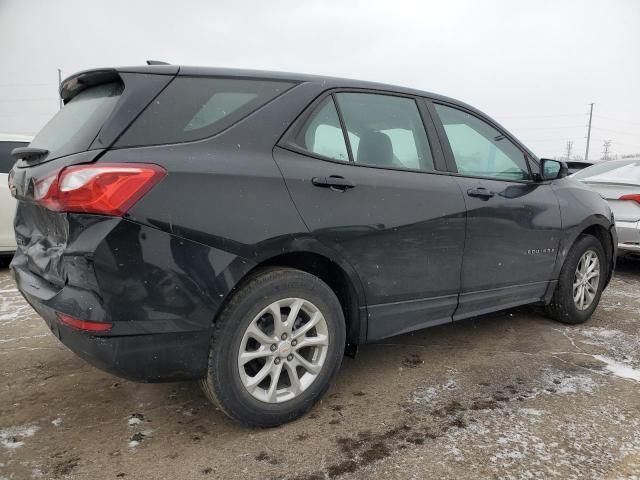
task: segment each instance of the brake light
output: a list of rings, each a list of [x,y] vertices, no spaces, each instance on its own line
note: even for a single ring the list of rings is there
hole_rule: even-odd
[[[57,316],[61,323],[76,329],[85,331],[90,332],[105,332],[111,330],[114,324],[107,322],[100,322],[81,320],[59,312],[57,312]]]
[[[634,201],[640,204],[640,194],[628,194],[620,197],[619,200],[628,201]]]
[[[77,165],[67,167],[35,182],[34,187],[34,199],[43,206],[51,210],[58,211],[101,214],[105,215],[122,216],[145,194],[166,175],[166,170],[157,165],[151,164],[106,164]]]

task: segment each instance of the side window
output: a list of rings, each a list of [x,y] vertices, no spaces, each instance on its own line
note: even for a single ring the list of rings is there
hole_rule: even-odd
[[[295,143],[300,147],[312,153],[336,160],[349,161],[349,158],[343,133],[335,105],[331,96],[329,96],[321,103],[316,108],[304,126],[295,138]]]
[[[336,98],[347,130],[354,162],[366,165],[416,169],[434,171],[434,165],[430,147],[424,126],[416,102],[411,99],[379,94],[357,93],[337,93]]]
[[[451,147],[456,165],[459,173],[475,176],[495,177],[499,179],[514,180],[529,180],[530,176],[525,157],[522,151],[497,130],[490,125],[476,117],[460,110],[443,105],[435,104],[435,108],[443,125]]]
[[[293,83],[265,80],[254,80],[226,77],[197,77],[177,76],[140,115],[117,142],[119,147],[176,143],[203,139],[219,133],[243,119],[292,87]]]

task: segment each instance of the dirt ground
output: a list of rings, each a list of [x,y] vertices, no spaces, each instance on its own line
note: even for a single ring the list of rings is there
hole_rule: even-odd
[[[582,478],[640,479],[640,261],[621,263],[593,318],[584,326],[570,327],[552,322],[533,309],[519,309],[409,334],[362,347],[356,359],[345,358],[336,386],[304,419],[275,429],[257,430],[235,425],[207,402],[195,383],[138,384],[118,379],[91,367],[62,346],[19,295],[7,269],[0,270],[0,480],[37,478],[54,479],[339,479]]]

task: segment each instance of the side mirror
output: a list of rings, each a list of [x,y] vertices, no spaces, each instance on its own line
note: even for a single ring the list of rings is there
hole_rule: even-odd
[[[561,161],[550,159],[544,159],[544,158],[540,160],[540,171],[539,175],[541,180],[552,180],[559,179],[567,177],[569,172],[568,167],[566,163]]]

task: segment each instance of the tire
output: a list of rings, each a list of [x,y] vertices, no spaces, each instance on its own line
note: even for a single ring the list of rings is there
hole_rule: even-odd
[[[272,427],[294,420],[305,414],[325,393],[337,375],[345,349],[345,322],[341,306],[334,292],[318,278],[305,272],[288,268],[275,268],[260,271],[242,284],[232,297],[216,320],[210,346],[207,374],[200,382],[204,392],[209,399],[233,420],[249,426]],[[240,353],[249,358],[256,353],[261,357],[249,361],[241,360]],[[282,319],[276,332],[275,312],[279,312]],[[270,372],[262,381],[254,385],[266,370]],[[314,326],[304,333],[302,328],[313,322]],[[291,319],[289,313],[299,307],[299,312]],[[280,379],[273,388],[273,379],[276,375]]]
[[[608,271],[608,264],[603,247],[599,240],[595,236],[585,234],[580,236],[574,244],[568,254],[561,271],[558,282],[551,301],[547,308],[547,312],[550,317],[558,321],[569,324],[580,324],[586,322],[591,316],[597,307],[605,284]],[[589,252],[593,252],[598,259],[599,273],[597,280],[597,287],[590,302],[581,306],[579,301],[574,300],[574,282],[578,277],[577,269],[581,260]]]

